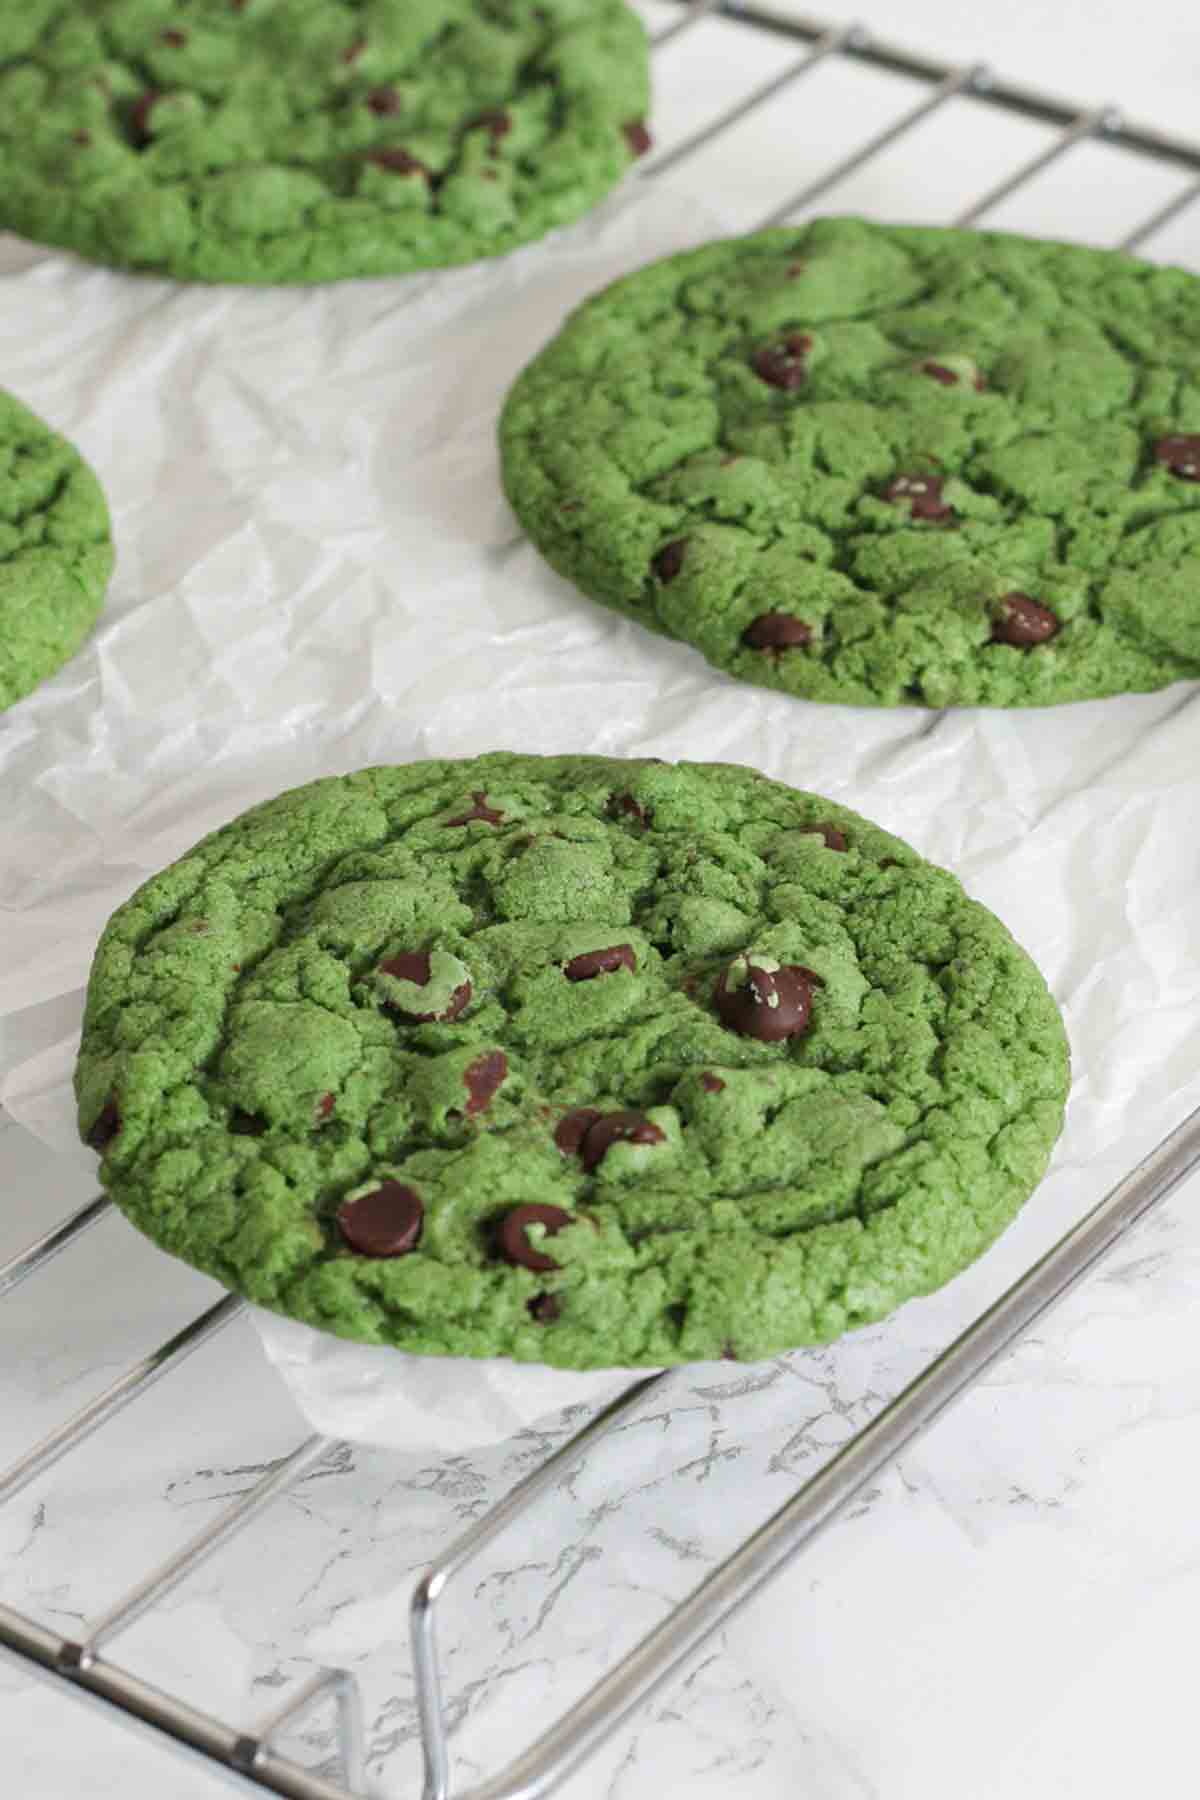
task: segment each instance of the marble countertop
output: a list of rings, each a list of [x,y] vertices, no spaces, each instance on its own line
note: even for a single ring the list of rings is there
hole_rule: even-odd
[[[1192,1792],[1192,1643],[1200,1586],[1193,1475],[1200,1452],[1200,1214],[1193,1180],[885,1476],[561,1791],[577,1800],[1122,1800],[1136,1786],[1170,1797]],[[880,737],[879,773],[837,793],[957,866],[1039,957],[1085,1050],[1071,1131],[1051,1180],[1001,1246],[952,1288],[837,1346],[756,1367],[680,1372],[474,1570],[448,1607],[443,1641],[460,1782],[482,1779],[556,1717],[1200,1098],[1200,980],[1185,981],[1199,838],[1188,782],[1200,745],[1184,692],[1071,712],[1069,767],[1045,771],[1046,723],[991,724],[968,747],[1030,765],[1026,798],[974,814],[954,775],[962,737],[925,751]],[[205,1709],[247,1726],[322,1664],[354,1668],[364,1688],[373,1794],[416,1796],[420,1770],[405,1611],[411,1580],[436,1549],[537,1463],[578,1417],[477,1454],[442,1459],[347,1446],[128,1632],[115,1659]],[[0,1512],[0,1598],[67,1632],[94,1616],[305,1438],[308,1425],[242,1319]],[[0,1307],[0,1467],[219,1296],[214,1284],[167,1260],[112,1216]],[[1164,0],[1139,7],[1137,29],[1078,0],[1047,21],[1037,0],[1018,0],[983,20],[936,0],[866,21],[930,53],[989,60],[1014,77],[1084,99],[1126,98],[1131,112],[1184,134],[1192,129],[1200,28]],[[22,1799],[212,1800],[219,1777],[0,1661],[0,1770]],[[918,96],[905,84],[833,69],[668,178],[671,205],[751,220]],[[851,180],[837,204],[882,215],[943,219],[1048,141],[1042,128],[963,112],[958,102],[914,145]],[[1114,243],[1182,180],[1089,145],[994,222]],[[0,1262],[95,1191],[92,1156],[0,1117]],[[667,145],[787,58],[717,23],[698,28],[661,59],[658,131]],[[788,702],[763,701],[763,765],[831,791],[852,750],[826,720],[799,744]],[[670,756],[725,728],[726,685],[674,667],[675,646],[645,651],[693,738],[662,725],[653,747]],[[73,973],[0,1022],[0,1072],[56,1044],[78,1026],[79,992]],[[1122,913],[1129,932],[1079,938],[1079,891],[1135,892]],[[160,859],[207,827],[194,784],[154,825]],[[11,917],[82,894],[103,851],[81,848],[64,892],[41,902],[0,886]],[[0,344],[27,330],[28,272],[0,275]],[[302,1761],[329,1768],[331,1720],[318,1714],[288,1746]],[[1200,265],[1196,218],[1178,222],[1153,251]],[[1089,960],[1121,996],[1110,1018]],[[45,369],[48,410],[59,371]]]

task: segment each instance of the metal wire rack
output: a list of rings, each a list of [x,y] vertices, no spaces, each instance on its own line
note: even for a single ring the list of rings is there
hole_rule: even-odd
[[[977,1320],[581,1699],[504,1770],[463,1793],[460,1800],[534,1800],[551,1792],[720,1625],[837,1516],[874,1475],[899,1454],[1095,1266],[1141,1217],[1164,1200],[1200,1163],[1199,1108]],[[304,1800],[351,1800],[365,1793],[362,1709],[356,1678],[343,1668],[322,1668],[250,1729],[240,1729],[146,1682],[111,1659],[112,1642],[304,1475],[336,1459],[342,1445],[316,1434],[306,1439],[209,1525],[135,1585],[75,1640],[0,1605],[0,1650],[74,1692],[127,1714],[241,1784]],[[833,58],[907,78],[927,90],[905,113],[823,171],[755,224],[778,224],[821,199],[957,97],[1055,128],[1055,140],[958,213],[954,224],[974,224],[1084,141],[1097,140],[1180,171],[1190,180],[1122,239],[1121,249],[1138,247],[1200,198],[1200,146],[1127,121],[1110,105],[1085,106],[1006,83],[981,66],[951,67],[882,41],[860,26],[834,27],[755,6],[695,0],[653,40],[657,52],[712,14],[798,45],[798,55],[774,75],[685,138],[644,162],[630,194],[700,152]],[[666,1373],[637,1382],[589,1422],[439,1556],[418,1582],[410,1600],[410,1628],[425,1765],[424,1800],[449,1800],[451,1789],[448,1732],[436,1638],[437,1607],[450,1582],[586,1455],[593,1444],[672,1376]],[[201,1313],[0,1474],[2,1505],[217,1336],[245,1310],[243,1301],[228,1295]],[[330,1780],[283,1756],[275,1746],[283,1729],[325,1702],[336,1707],[341,1779]],[[94,1198],[0,1268],[0,1300],[40,1272],[111,1210],[103,1196]]]

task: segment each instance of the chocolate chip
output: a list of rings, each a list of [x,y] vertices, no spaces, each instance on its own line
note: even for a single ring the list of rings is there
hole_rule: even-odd
[[[86,1135],[86,1143],[98,1152],[103,1153],[122,1129],[122,1122],[116,1098],[110,1095]]]
[[[385,146],[368,152],[367,160],[376,166],[391,172],[404,175],[418,174],[432,182],[432,174],[428,167],[402,147],[391,147]]]
[[[511,114],[501,108],[494,108],[477,115],[471,122],[471,128],[487,128],[494,143],[510,133],[513,126]]]
[[[794,391],[804,384],[808,373],[805,358],[812,345],[812,337],[801,333],[790,333],[779,344],[765,346],[755,351],[751,359],[751,365],[757,375],[768,384],[784,391]]]
[[[700,1074],[699,1080],[701,1088],[708,1093],[713,1093],[724,1091],[726,1083],[720,1078],[707,1070]]]
[[[162,96],[161,92],[156,90],[146,90],[134,104],[129,115],[129,125],[135,145],[140,148],[151,142],[150,121],[151,113]]]
[[[1200,483],[1200,434],[1171,434],[1158,439],[1153,447],[1153,453],[1156,461],[1165,465],[1170,473],[1180,478]]]
[[[812,638],[812,627],[796,616],[782,612],[767,612],[756,617],[742,634],[742,642],[754,649],[776,652],[791,648],[808,646]]]
[[[602,1113],[596,1108],[578,1108],[567,1113],[560,1121],[554,1132],[554,1140],[559,1150],[565,1155],[572,1155],[581,1152],[583,1141],[592,1125],[601,1119]]]
[[[883,499],[892,503],[908,503],[911,517],[915,519],[943,522],[954,518],[953,509],[942,502],[943,477],[925,474],[899,474],[883,490]]]
[[[621,127],[630,150],[636,158],[645,154],[652,148],[653,139],[643,120],[630,120]]]
[[[552,1324],[560,1318],[562,1309],[561,1302],[555,1294],[543,1293],[535,1296],[527,1302],[527,1311],[538,1324]]]
[[[585,1169],[590,1172],[596,1168],[610,1147],[617,1142],[628,1142],[647,1145],[665,1141],[665,1133],[642,1113],[634,1110],[624,1110],[600,1116],[587,1130],[580,1150]]]
[[[810,824],[802,828],[805,834],[819,834],[824,840],[826,847],[833,851],[842,852],[847,850],[847,840],[845,836],[838,828],[826,822]]]
[[[666,584],[673,580],[681,571],[684,561],[688,540],[680,539],[669,542],[652,558],[651,567],[656,577],[661,583]]]
[[[612,795],[607,804],[607,811],[612,817],[628,816],[636,819],[643,830],[648,827],[653,817],[652,809],[645,808],[628,792]]]
[[[172,28],[161,32],[161,42],[170,47],[183,47],[187,41],[186,33],[178,29]]]
[[[510,1211],[500,1220],[496,1234],[498,1248],[502,1256],[511,1264],[538,1272],[557,1270],[561,1265],[551,1257],[533,1246],[528,1239],[527,1230],[530,1225],[543,1225],[547,1236],[553,1236],[565,1226],[574,1223],[572,1215],[559,1207],[537,1203],[520,1205]]]
[[[590,980],[602,974],[625,968],[631,971],[636,971],[636,958],[632,947],[627,943],[579,954],[569,960],[564,966],[563,973],[568,980],[574,982]]]
[[[727,1028],[761,1042],[777,1042],[805,1032],[810,1020],[813,985],[821,979],[801,965],[775,964],[774,959],[761,956],[740,956],[721,974],[713,997],[718,1015]]]
[[[929,376],[942,385],[946,386],[957,385],[959,381],[959,376],[955,371],[935,361],[930,360],[920,364],[921,372]]]
[[[405,951],[378,965],[378,972],[420,987],[426,986],[430,980],[431,960],[428,952]],[[472,991],[471,983],[467,980],[454,989],[443,1011],[407,1012],[393,1002],[385,1000],[386,1008],[415,1023],[451,1022],[459,1017],[471,999]]]
[[[992,636],[994,641],[1017,647],[1026,648],[1041,644],[1056,635],[1061,625],[1055,613],[1028,595],[1020,592],[1011,592],[1001,597],[993,625]]]
[[[267,1128],[266,1121],[260,1116],[241,1109],[235,1109],[231,1114],[229,1121],[229,1129],[234,1134],[258,1137],[264,1134]]]
[[[325,1092],[317,1104],[316,1113],[318,1121],[322,1121],[328,1119],[335,1109],[335,1095],[331,1092]]]
[[[473,806],[471,810],[446,822],[449,827],[464,826],[472,822],[479,821],[495,826],[499,825],[504,819],[504,812],[488,807],[486,792],[476,790],[472,795]]]
[[[386,1180],[376,1189],[343,1203],[336,1215],[336,1221],[343,1237],[351,1247],[364,1255],[375,1258],[391,1258],[409,1253],[416,1247],[422,1232],[424,1209],[420,1196],[411,1188],[393,1180]]]
[[[502,1051],[490,1051],[473,1061],[464,1071],[463,1080],[469,1096],[466,1110],[467,1116],[473,1116],[484,1110],[504,1082],[508,1072],[508,1059]]]
[[[402,106],[402,98],[398,90],[390,84],[381,84],[368,91],[366,98],[367,107],[378,116],[394,115],[400,111]]]

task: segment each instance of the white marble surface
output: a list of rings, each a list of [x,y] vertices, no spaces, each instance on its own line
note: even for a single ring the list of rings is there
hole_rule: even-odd
[[[439,672],[419,607],[373,644],[382,709],[363,708],[351,757],[480,748],[491,730],[545,732],[544,713],[568,703],[592,736],[608,731],[612,750],[738,754],[860,805],[949,862],[1010,922],[1050,974],[1082,1056],[1070,1131],[1050,1182],[996,1252],[950,1290],[831,1350],[753,1369],[683,1374],[476,1570],[448,1609],[445,1643],[461,1779],[488,1772],[574,1697],[1200,1097],[1200,978],[1189,963],[1200,838],[1190,786],[1200,746],[1189,690],[1043,720],[951,722],[918,744],[911,719],[862,723],[765,698],[748,726],[745,697],[672,646],[644,643],[550,587],[544,607],[527,558],[531,595],[525,629],[538,669],[498,693],[482,635],[452,684],[418,697],[408,665]],[[1200,1579],[1193,1478],[1200,1456],[1200,1225],[1193,1182],[887,1476],[563,1791],[578,1800],[1123,1800],[1135,1786],[1175,1799],[1193,1789],[1191,1647]],[[19,816],[0,892],[11,931],[0,983],[36,1001],[2,1022],[0,1069],[61,1040],[77,1024],[80,945],[115,897],[251,793],[341,763],[322,732],[339,640],[316,582],[306,625],[321,654],[288,666],[270,755],[246,751],[250,685],[227,660],[205,690],[210,730],[197,733],[186,700],[211,652],[191,635],[189,597],[241,592],[214,561],[171,562],[179,519],[153,513],[141,464],[182,450],[151,395],[143,355],[173,303],[147,283],[125,320],[67,348],[62,311],[85,295],[102,305],[110,278],[69,271],[65,259],[9,257],[0,276],[0,338],[30,400],[71,428],[110,473],[129,548],[100,655],[5,727],[0,752],[18,780],[55,740],[54,778],[3,792]],[[374,1792],[407,1797],[419,1791],[404,1594],[428,1554],[542,1456],[549,1440],[530,1433],[494,1451],[444,1461],[357,1449],[306,1482],[121,1640],[119,1660],[200,1705],[246,1725],[321,1662],[352,1666],[364,1682]],[[305,1423],[242,1322],[0,1513],[0,1597],[69,1632],[96,1613],[303,1438]],[[0,1309],[1,1464],[217,1293],[111,1219]],[[932,0],[872,20],[891,37],[996,65],[1082,98],[1128,95],[1131,110],[1189,131],[1200,31],[1176,5],[1142,5],[1137,24],[1081,0],[1054,13],[1026,0],[977,19]],[[748,224],[913,97],[902,84],[831,70],[676,175],[617,253],[636,262],[705,207]],[[209,1800],[215,1778],[0,1664],[0,1791],[46,1800],[66,1795]],[[880,215],[941,219],[1046,141],[1043,131],[955,109],[836,198]],[[1113,242],[1180,182],[1091,148],[996,221]],[[355,442],[313,430],[385,377],[374,337],[360,359],[340,348],[321,409],[291,414],[294,489],[256,434],[253,381],[237,389],[246,450],[276,519],[335,494],[335,459]],[[9,1125],[0,1132],[0,1261],[92,1190],[92,1158]],[[662,57],[658,127],[667,144],[783,55],[707,25]],[[120,685],[145,622],[142,595],[160,599],[159,680],[139,737]],[[339,544],[361,575],[349,617],[373,632],[390,596],[365,577],[375,523],[364,506]],[[456,460],[488,457],[488,399],[427,480],[422,503],[450,505]],[[213,330],[196,314],[195,392],[230,376],[217,351],[234,334],[235,305]],[[527,299],[539,321],[570,299],[575,275],[539,283],[531,260]],[[1194,221],[1153,247],[1200,266]],[[316,1720],[295,1747],[309,1761],[329,1755],[328,1720]],[[500,516],[481,520],[479,554],[508,555]],[[460,332],[458,387],[482,366]],[[138,785],[139,759],[161,770],[152,804]],[[197,489],[207,519],[237,492]],[[438,629],[468,616],[451,588]],[[31,331],[31,299],[44,310],[45,349]],[[283,560],[255,578],[293,579]]]

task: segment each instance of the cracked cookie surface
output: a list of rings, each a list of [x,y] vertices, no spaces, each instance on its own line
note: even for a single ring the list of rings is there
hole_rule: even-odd
[[[96,622],[113,564],[108,509],[97,479],[68,440],[53,432],[16,398],[0,390],[0,712],[13,704],[73,657]]]
[[[573,1368],[667,1364],[725,1356],[748,1360],[835,1337],[942,1283],[988,1247],[1039,1180],[1060,1127],[1069,1073],[1063,1026],[1039,973],[1000,923],[944,872],[848,810],[738,766],[498,755],[370,770],[301,787],[245,814],[145,885],[110,920],[92,968],[76,1082],[81,1134],[104,1154],[103,1179],[116,1204],[159,1244],[260,1303],[342,1336],[440,1355],[505,1356]]]
[[[648,57],[644,29],[620,0],[78,0],[31,0],[0,18],[0,219],[8,228],[104,262],[191,279],[225,282],[317,282],[460,263],[503,252],[577,218],[595,204],[647,147]]]
[[[500,426],[505,490],[527,533],[552,566],[592,597],[690,645],[731,675],[810,699],[876,705],[1041,705],[1150,689],[1200,674],[1200,283],[1194,275],[1107,252],[1004,235],[827,220],[716,244],[648,266],[585,303],[515,383]]]

